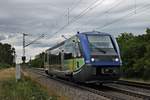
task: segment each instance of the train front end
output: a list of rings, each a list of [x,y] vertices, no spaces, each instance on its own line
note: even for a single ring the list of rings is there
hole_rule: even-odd
[[[84,65],[83,70],[84,76],[81,76],[81,79],[86,80],[86,82],[110,82],[114,81],[118,79],[120,75],[119,74],[119,70],[122,63],[120,56],[120,53],[118,45],[114,37],[109,34],[105,33],[95,32],[89,32],[87,33],[80,34],[78,35],[80,39],[80,44],[82,48],[82,52],[84,57],[85,63],[85,67]]]

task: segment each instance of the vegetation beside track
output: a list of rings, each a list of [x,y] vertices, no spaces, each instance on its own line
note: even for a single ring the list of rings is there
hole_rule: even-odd
[[[123,33],[117,38],[121,51],[121,56],[123,61],[123,65],[121,69],[122,72],[125,78],[139,79],[146,80],[150,80],[150,49],[150,30],[148,27],[146,30],[146,34],[138,35],[136,36],[132,34],[134,33]]]
[[[35,56],[35,59],[29,61],[29,66],[34,67],[40,67],[40,68],[44,67],[44,54],[46,53],[43,52]]]
[[[13,68],[8,68],[10,69],[6,69],[0,70],[0,100],[57,100],[57,97],[55,96],[49,96],[47,92],[39,85],[33,82],[29,79],[23,78],[25,79],[20,80],[17,82],[16,83],[15,74],[15,69]]]
[[[7,68],[15,65],[14,61],[13,61],[15,53],[15,48],[14,48],[9,44],[5,43],[7,44],[2,44],[0,41],[0,69]]]

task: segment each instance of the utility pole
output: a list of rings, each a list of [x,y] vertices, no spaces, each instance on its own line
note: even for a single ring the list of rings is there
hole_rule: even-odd
[[[24,65],[25,63],[26,58],[25,55],[25,36],[28,36],[28,34],[23,33],[23,53],[22,60]]]
[[[44,37],[44,34],[43,34],[34,40],[27,44],[25,42],[25,36],[28,36],[28,34],[23,33],[23,53],[22,60],[24,65],[26,60],[25,51],[25,47],[26,47],[32,44],[38,40]]]
[[[69,25],[69,15],[70,17],[69,12],[69,7],[68,10],[68,14],[67,15],[68,23]]]

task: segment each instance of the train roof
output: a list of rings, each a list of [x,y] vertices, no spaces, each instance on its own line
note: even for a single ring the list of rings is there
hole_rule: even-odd
[[[93,31],[89,32],[83,32],[78,34],[82,34],[91,35],[93,34],[102,35],[111,35],[111,34],[103,32]]]
[[[111,35],[111,34],[103,32],[93,31],[89,32],[84,32],[76,34],[77,35],[81,34],[90,35],[94,34],[95,35]],[[55,45],[45,51],[47,51],[52,50],[64,44],[66,40],[65,40],[61,42],[56,45]],[[74,36],[76,35],[74,35],[69,38],[68,39],[72,38]]]

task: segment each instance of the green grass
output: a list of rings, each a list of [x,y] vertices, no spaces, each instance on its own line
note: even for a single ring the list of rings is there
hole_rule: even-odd
[[[15,79],[10,79],[8,80],[0,81],[0,100],[57,100],[57,97],[53,96],[50,97],[45,90],[40,87],[40,85],[34,83],[30,80],[28,79],[24,79],[17,82],[16,81]]]
[[[11,67],[9,64],[1,63],[0,64],[0,69],[8,68]]]

